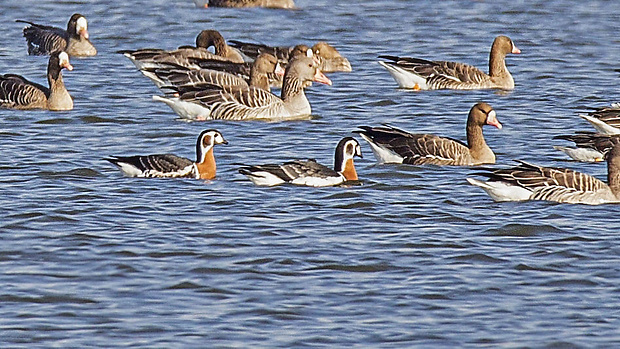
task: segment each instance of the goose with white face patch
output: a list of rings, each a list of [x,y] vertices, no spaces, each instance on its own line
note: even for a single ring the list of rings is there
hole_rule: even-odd
[[[196,46],[182,46],[175,50],[154,49],[150,48],[134,50],[124,50],[116,51],[130,59],[133,64],[140,70],[151,68],[158,68],[165,67],[167,63],[186,67],[191,67],[190,59],[207,59],[222,60],[240,63],[244,62],[243,58],[238,50],[228,46],[222,35],[216,30],[202,30],[196,38]],[[211,46],[215,47],[215,53],[206,50]]]
[[[213,152],[213,147],[217,144],[228,144],[219,131],[211,129],[201,132],[197,140],[196,147],[196,162],[189,159],[172,154],[141,155],[124,157],[120,156],[114,156],[105,159],[118,167],[126,176],[133,177],[185,178],[192,178],[209,180],[215,178],[216,172],[216,164]]]
[[[359,143],[353,138],[349,137],[345,137],[338,144],[335,151],[334,170],[320,164],[313,159],[305,160],[296,160],[280,164],[252,165],[244,166],[238,170],[240,173],[248,177],[254,184],[262,186],[273,186],[288,183],[296,185],[318,187],[333,186],[342,184],[348,181],[357,181],[358,177],[355,169],[353,160],[355,156],[362,157],[361,149]]]
[[[514,79],[506,67],[505,58],[508,53],[518,54],[522,52],[514,44],[511,39],[505,36],[497,36],[494,41],[491,48],[489,62],[489,75],[477,68],[463,63],[444,61],[431,61],[418,58],[403,57],[384,55],[378,57],[386,60],[378,63],[386,68],[401,88],[407,88],[417,90],[452,89],[466,90],[481,89],[501,89],[510,90],[514,89]]]
[[[612,147],[606,154],[606,159],[608,167],[608,179],[606,183],[592,176],[564,168],[543,167],[520,161],[520,165],[508,169],[491,170],[487,173],[478,173],[489,178],[486,182],[471,178],[466,178],[470,184],[480,187],[496,201],[509,201],[542,200],[564,203],[575,203],[595,205],[609,203],[620,203],[620,136],[597,135],[593,138],[607,138]]]
[[[71,17],[67,25],[67,30],[55,27],[37,24],[28,21],[20,20],[15,21],[25,23],[31,25],[23,29],[23,34],[27,41],[28,47],[28,53],[31,55],[48,55],[55,52],[64,51],[71,56],[80,57],[93,56],[97,54],[97,50],[89,39],[88,27],[86,18],[79,13],[75,13]]]
[[[54,111],[61,111],[73,109],[73,100],[66,88],[63,81],[62,74],[62,69],[72,70],[73,68],[69,61],[69,56],[63,51],[52,54],[49,58],[47,70],[47,77],[49,88],[44,86],[30,81],[20,75],[10,74],[0,75],[0,107],[15,109],[46,109]]]
[[[207,84],[187,87],[177,87],[175,92],[164,96],[153,96],[153,99],[168,104],[180,117],[191,120],[211,120],[215,119],[228,120],[265,120],[274,121],[293,120],[310,117],[311,107],[303,90],[315,81],[330,85],[331,81],[318,69],[315,61],[309,57],[297,57],[287,68],[281,93],[281,98],[265,90],[254,87],[245,88],[220,86]]]
[[[464,166],[470,166],[495,163],[495,154],[485,142],[481,128],[485,125],[490,125],[501,129],[503,125],[497,120],[496,113],[491,106],[486,103],[478,103],[471,108],[468,116],[466,129],[467,137],[467,144],[454,139],[442,137],[430,134],[415,134],[389,126],[374,127],[362,126],[360,130],[352,131],[360,134],[369,144],[375,156],[380,163],[398,163],[418,165],[426,164]]]

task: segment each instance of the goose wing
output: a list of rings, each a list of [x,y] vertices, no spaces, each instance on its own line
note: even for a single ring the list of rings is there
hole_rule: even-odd
[[[245,55],[253,60],[255,60],[260,54],[264,53],[268,53],[273,55],[280,61],[288,62],[289,56],[291,49],[290,47],[275,47],[269,46],[262,44],[251,43],[234,40],[228,40],[229,45],[237,49]]]
[[[26,38],[28,46],[28,53],[31,55],[43,55],[62,50],[66,48],[69,38],[68,33],[63,29],[51,26],[40,25],[28,21],[18,20],[16,21],[31,25],[23,29],[23,36]]]
[[[21,76],[12,74],[7,74],[5,75],[0,75],[0,105],[4,107],[15,108],[21,106],[25,106],[37,103],[45,103],[50,92],[48,88],[39,84],[31,82]]]
[[[120,168],[128,175],[143,177],[194,177],[194,163],[190,160],[186,158],[177,156],[173,154],[156,154],[154,155],[119,157],[111,157],[106,159]]]

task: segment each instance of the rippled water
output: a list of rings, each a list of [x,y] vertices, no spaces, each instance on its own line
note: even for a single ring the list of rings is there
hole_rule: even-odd
[[[218,9],[197,9],[191,1],[74,1],[28,0],[6,2],[1,13],[0,73],[18,73],[44,83],[46,57],[28,57],[17,18],[63,26],[74,11],[87,16],[91,38],[101,53],[93,58],[73,59],[74,71],[65,73],[65,81],[76,101],[73,112],[0,110],[1,160],[0,333],[1,347],[165,347],[502,347],[620,347],[620,219],[617,205],[595,207],[538,202],[496,203],[465,181],[472,169],[377,165],[366,143],[361,144],[366,157],[356,162],[363,186],[313,189],[296,187],[257,188],[236,172],[237,165],[313,157],[329,165],[337,141],[358,126],[388,123],[409,130],[430,132],[463,139],[466,114],[475,101],[485,101],[493,105],[505,129],[486,129],[486,138],[503,166],[515,159],[572,168],[604,178],[605,165],[573,163],[551,148],[553,135],[591,129],[576,113],[619,100],[620,5],[619,1],[359,1],[297,0],[299,11]],[[353,73],[329,75],[335,86],[314,86],[307,92],[315,113],[313,120],[282,123],[240,122],[183,123],[167,106],[150,100],[159,91],[115,50],[145,47],[171,48],[193,42],[199,30],[218,28],[225,38],[288,45],[328,40],[352,61]],[[506,60],[516,82],[515,92],[473,91],[431,91],[419,93],[397,89],[394,80],[376,62],[378,54],[390,54],[463,61],[486,69],[490,43],[499,33],[510,36],[523,53]],[[204,128],[218,128],[231,143],[217,148],[218,176],[215,181],[125,179],[103,156],[170,152],[193,158],[196,135]]]

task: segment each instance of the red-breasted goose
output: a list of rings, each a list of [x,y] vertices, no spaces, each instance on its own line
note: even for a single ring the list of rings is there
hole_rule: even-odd
[[[410,88],[416,90],[451,89],[471,90],[476,89],[501,89],[510,90],[514,89],[514,79],[506,67],[505,58],[508,53],[517,54],[521,52],[507,36],[497,36],[494,41],[491,48],[489,62],[489,75],[475,67],[462,63],[443,61],[433,61],[417,58],[403,57],[383,55],[378,57],[387,60],[378,62],[386,68],[401,88]]]
[[[321,164],[317,163],[315,159],[303,160],[296,160],[280,164],[253,165],[245,166],[239,169],[240,173],[248,177],[254,184],[264,186],[273,186],[285,183],[289,183],[297,185],[319,187],[339,185],[349,181],[357,181],[358,177],[354,165],[353,158],[356,156],[362,157],[361,149],[359,143],[353,138],[349,137],[345,137],[338,143],[335,153],[334,169],[329,168]]]
[[[15,21],[25,23],[31,25],[23,29],[23,34],[27,41],[28,47],[28,53],[31,55],[48,55],[54,52],[61,51],[65,51],[68,55],[77,57],[92,56],[97,55],[97,50],[90,41],[88,31],[86,18],[79,13],[75,13],[71,17],[67,25],[67,30],[55,27],[42,25],[22,20]]]
[[[20,75],[10,74],[0,75],[0,106],[4,108],[21,109],[47,109],[55,111],[69,110],[73,109],[73,101],[63,82],[62,73],[62,69],[72,70],[73,68],[69,61],[69,56],[63,50],[52,54],[49,59],[47,70],[47,76],[49,88],[44,86],[30,81]]]
[[[228,144],[219,131],[212,129],[202,131],[197,139],[196,148],[196,161],[170,154],[142,155],[122,157],[120,156],[114,156],[104,159],[117,166],[126,176],[133,177],[187,178],[204,179],[208,180],[215,178],[216,172],[216,164],[213,152],[214,145],[219,144]]]
[[[415,134],[389,126],[375,127],[362,126],[360,130],[356,130],[369,144],[377,160],[382,163],[399,163],[419,165],[426,164],[464,166],[470,166],[495,163],[495,155],[484,140],[482,126],[489,125],[502,129],[502,124],[497,120],[496,113],[490,105],[481,102],[472,107],[468,116],[466,129],[467,137],[467,144],[457,140],[429,134]]]

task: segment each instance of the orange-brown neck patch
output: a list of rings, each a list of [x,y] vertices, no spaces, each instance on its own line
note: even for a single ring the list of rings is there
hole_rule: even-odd
[[[358,178],[354,165],[353,159],[348,159],[345,164],[342,174],[348,181],[354,180],[358,180]]]
[[[201,179],[211,179],[215,178],[216,172],[216,164],[215,159],[213,153],[213,149],[212,147],[205,155],[203,162],[196,164],[199,174]]]

